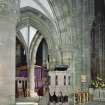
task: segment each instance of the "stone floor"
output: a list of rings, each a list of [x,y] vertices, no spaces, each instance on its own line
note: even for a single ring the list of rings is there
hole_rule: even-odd
[[[84,105],[105,105],[105,100],[104,102],[100,102],[94,101],[96,102],[90,102]]]
[[[16,102],[16,105],[38,105],[38,103],[32,102]]]
[[[38,102],[39,101],[33,98],[27,97],[28,98],[24,98],[20,97],[22,98],[16,98],[16,105],[39,105]],[[75,104],[76,105],[105,105],[105,101],[101,102],[103,101],[95,101],[86,103]],[[74,105],[73,103],[67,104],[69,103],[62,103],[58,102],[60,103],[51,103],[48,105]],[[44,103],[39,104],[42,105],[44,105]]]
[[[75,104],[76,105],[105,105],[105,102],[88,102],[90,103],[85,103]],[[16,103],[16,105],[38,105],[38,103],[28,102],[21,103],[20,101],[20,103]],[[74,104],[62,103],[55,103],[57,104],[53,103],[48,104],[51,105],[74,105]],[[43,104],[42,103],[42,105],[43,105]]]
[[[90,103],[86,103],[74,104],[77,105],[105,105],[105,102],[88,102]],[[55,103],[57,104],[53,103],[48,104],[51,105],[74,105],[72,102],[71,104],[65,103]]]

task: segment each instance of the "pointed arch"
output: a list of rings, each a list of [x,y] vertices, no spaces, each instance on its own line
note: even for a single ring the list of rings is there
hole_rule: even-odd
[[[58,48],[57,45],[56,41],[54,37],[55,35],[56,37],[55,31],[56,31],[55,27],[51,21],[39,11],[33,8],[29,7],[23,7],[25,8],[21,8],[21,17],[19,23],[17,25],[17,30],[19,30],[24,27],[28,25],[29,25],[35,28],[41,32],[39,33],[42,33],[44,38],[45,38],[48,45],[48,48],[49,52],[53,59],[55,59],[55,61],[59,60],[60,53],[58,51],[54,52],[57,54],[52,53],[52,51],[54,51]]]

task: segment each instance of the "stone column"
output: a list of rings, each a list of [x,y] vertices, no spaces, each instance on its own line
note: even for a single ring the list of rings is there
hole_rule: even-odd
[[[18,8],[17,3],[19,3],[14,0],[0,0],[0,104],[3,105],[14,105],[15,103],[15,48],[16,30],[15,32],[16,28],[17,16],[16,17],[17,10],[17,6]]]
[[[43,66],[47,66],[47,61],[48,63],[47,59],[48,61],[48,51],[46,50],[48,50],[46,42],[43,42],[42,49],[42,54],[43,58],[42,56],[43,62]]]
[[[19,64],[21,60],[21,45],[19,44],[17,45],[16,54],[16,60],[17,64]]]
[[[29,84],[30,86],[29,85],[30,89],[30,97],[35,97],[35,83],[34,70],[34,65],[35,64],[31,65],[29,72]]]
[[[36,91],[35,93],[35,79],[34,72],[35,64],[34,66],[35,62],[34,64],[32,63],[31,67],[30,65],[29,74],[29,83],[30,93],[30,97],[35,98],[36,102],[37,101],[39,100],[39,96],[38,95]]]

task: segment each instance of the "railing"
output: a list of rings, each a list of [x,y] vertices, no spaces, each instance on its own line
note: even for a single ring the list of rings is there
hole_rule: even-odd
[[[21,77],[17,77],[16,80],[16,95],[17,99],[19,97],[28,97],[29,95],[28,83],[28,79],[26,78]]]
[[[93,100],[96,101],[105,101],[105,89],[103,89],[99,88],[101,89],[94,89],[93,92]]]
[[[80,92],[75,93],[75,102],[78,103],[88,103],[89,101],[89,93],[88,92],[84,92],[80,91]]]

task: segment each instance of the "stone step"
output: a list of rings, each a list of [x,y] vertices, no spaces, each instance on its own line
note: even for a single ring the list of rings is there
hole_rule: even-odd
[[[38,105],[38,103],[32,102],[16,102],[16,105]]]

